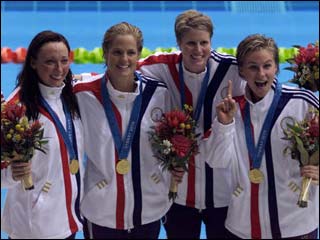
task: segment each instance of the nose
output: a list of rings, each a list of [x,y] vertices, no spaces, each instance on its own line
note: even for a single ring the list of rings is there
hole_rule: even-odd
[[[55,66],[55,67],[60,73],[63,69],[63,64],[61,62],[57,62]]]
[[[128,54],[127,53],[123,53],[121,56],[121,60],[126,61],[128,60]]]
[[[196,43],[195,46],[195,50],[199,52],[201,51],[201,44],[200,43]]]
[[[265,69],[263,67],[259,67],[258,74],[261,76],[265,76]]]

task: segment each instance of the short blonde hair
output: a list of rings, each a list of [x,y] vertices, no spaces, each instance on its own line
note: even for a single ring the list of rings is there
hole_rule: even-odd
[[[131,35],[136,39],[137,47],[139,54],[141,53],[143,46],[143,38],[142,31],[137,27],[133,25],[126,22],[123,22],[116,24],[111,27],[105,32],[102,44],[103,54],[104,57],[106,53],[112,44],[112,43],[116,36],[121,35]]]
[[[202,30],[206,31],[210,34],[210,38],[212,37],[214,28],[211,20],[209,16],[205,15],[198,11],[194,10],[188,10],[184,12],[177,16],[175,23],[175,30],[176,40],[179,44],[184,34],[192,29]]]
[[[273,38],[269,38],[261,34],[253,34],[248,36],[240,42],[237,48],[237,51],[236,56],[239,67],[242,67],[244,63],[245,59],[248,54],[256,51],[263,50],[263,49],[268,50],[273,54],[276,65],[278,70],[277,71],[277,75],[279,72],[279,52],[278,47]]]

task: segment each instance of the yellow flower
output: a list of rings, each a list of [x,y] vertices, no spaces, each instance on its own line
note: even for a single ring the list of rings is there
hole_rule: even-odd
[[[9,132],[6,136],[6,137],[9,141],[12,137],[12,136]]]

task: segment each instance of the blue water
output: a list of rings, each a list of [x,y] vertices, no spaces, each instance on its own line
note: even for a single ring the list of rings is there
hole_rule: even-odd
[[[18,47],[27,47],[31,39],[40,31],[48,29],[59,32],[66,36],[70,44],[72,49],[82,47],[91,50],[95,47],[100,47],[105,30],[114,24],[123,21],[127,21],[140,27],[144,35],[144,46],[150,49],[154,49],[157,47],[171,47],[176,46],[173,28],[175,17],[180,13],[176,11],[164,12],[159,12],[155,11],[149,12],[144,11],[126,12],[117,11],[119,12],[1,12],[1,47],[7,46],[14,50]],[[211,17],[214,23],[215,28],[212,43],[213,48],[222,47],[236,47],[239,42],[246,36],[253,33],[262,33],[274,38],[280,47],[284,47],[288,48],[294,45],[306,45],[310,42],[315,42],[319,37],[319,8],[315,11],[308,11],[277,13],[240,13],[208,11],[202,11]],[[10,64],[1,64],[1,88],[6,98],[13,89],[17,73],[21,69],[21,65],[9,63]],[[74,73],[88,72],[102,72],[104,69],[103,65],[95,64],[72,64],[71,67]],[[286,82],[292,77],[292,73],[282,69],[287,65],[281,64],[281,70],[279,78],[281,82]],[[3,208],[5,197],[5,190],[1,190],[1,211]],[[159,238],[165,238],[165,233],[162,228]],[[7,238],[6,234],[1,231],[1,239]],[[83,233],[78,233],[77,238],[83,238]],[[205,238],[205,234],[203,230],[200,238]]]

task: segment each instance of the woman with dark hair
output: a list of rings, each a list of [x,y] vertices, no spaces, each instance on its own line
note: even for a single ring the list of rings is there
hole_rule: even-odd
[[[11,238],[74,238],[77,231],[82,230],[82,222],[79,209],[81,186],[80,174],[82,170],[81,161],[84,155],[83,148],[83,132],[77,102],[72,90],[72,76],[69,59],[70,47],[65,37],[58,33],[50,31],[42,31],[35,36],[29,46],[25,62],[22,69],[17,78],[17,84],[16,88],[6,101],[9,102],[20,103],[26,106],[26,115],[30,121],[40,120],[44,130],[44,138],[49,141],[45,146],[45,153],[36,150],[29,162],[12,161],[9,166],[1,170],[1,187],[8,188],[7,198],[5,204],[2,221],[2,230],[8,233]],[[34,189],[26,191],[22,188],[19,182],[23,177],[32,173],[34,184]],[[22,157],[17,155],[14,159],[18,160]]]

